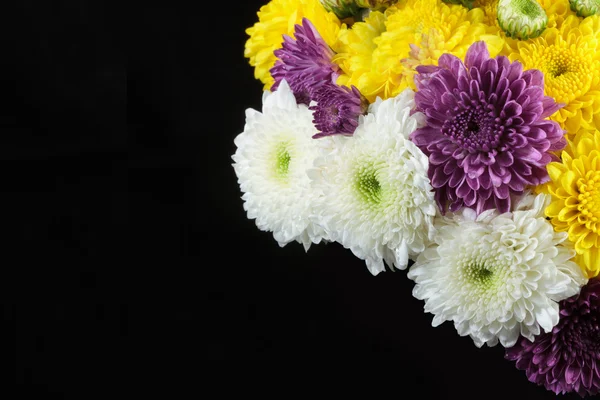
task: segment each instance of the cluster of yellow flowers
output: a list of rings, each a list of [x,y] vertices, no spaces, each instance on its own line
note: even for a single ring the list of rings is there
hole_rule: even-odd
[[[558,122],[564,130],[569,144],[559,156],[561,161],[549,164],[548,169],[551,180],[543,189],[554,197],[546,212],[557,231],[567,231],[577,253],[576,260],[590,278],[600,274],[600,131],[600,16],[594,15],[583,17],[571,9],[569,0],[536,0],[547,14],[547,22],[540,36],[521,39],[506,33],[498,22],[499,0],[474,0],[470,9],[462,5],[440,0],[400,0],[386,8],[366,13],[356,20],[340,18],[325,8],[320,0],[272,0],[258,11],[258,22],[246,31],[249,36],[244,53],[255,68],[255,75],[269,90],[274,81],[269,71],[277,61],[273,52],[282,46],[282,35],[293,36],[294,28],[305,17],[311,21],[325,41],[335,53],[333,60],[341,69],[337,84],[357,87],[370,102],[395,96],[407,88],[415,89],[413,78],[419,65],[435,65],[442,54],[449,53],[462,59],[470,45],[476,41],[485,40],[491,56],[504,55],[512,61],[520,61],[525,69],[538,69],[544,73],[545,94],[563,106],[550,119]]]

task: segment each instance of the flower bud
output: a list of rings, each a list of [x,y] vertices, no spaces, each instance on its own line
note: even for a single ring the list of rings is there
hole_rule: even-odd
[[[385,9],[391,6],[396,3],[397,3],[398,0],[355,0],[355,3],[361,8],[368,8],[374,10],[378,10]]]
[[[533,0],[500,0],[498,4],[498,24],[507,36],[518,39],[525,40],[539,36],[545,29],[547,25],[548,19],[545,11],[537,1]]]
[[[578,16],[582,17],[586,17],[600,13],[600,0],[569,0],[571,10],[577,13]]]
[[[399,0],[320,0],[325,9],[335,14],[338,18],[342,19],[355,16],[360,15],[362,9],[382,10],[396,3]]]
[[[473,0],[443,0],[444,3],[451,4],[461,5],[468,8],[468,9],[472,9],[473,7]]]
[[[360,9],[354,0],[320,0],[322,5],[326,10],[334,13],[338,18],[342,19],[354,16],[359,13]]]

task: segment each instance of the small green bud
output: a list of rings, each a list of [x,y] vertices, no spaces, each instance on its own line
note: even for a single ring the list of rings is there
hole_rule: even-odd
[[[360,9],[354,0],[320,0],[322,5],[326,10],[334,13],[338,18],[342,19],[355,16],[360,13]]]
[[[472,9],[473,7],[473,0],[443,0],[444,3],[451,4],[461,5],[468,8],[468,9]]]
[[[321,3],[326,10],[334,13],[338,18],[342,19],[350,17],[360,16],[363,9],[382,10],[396,3],[399,0],[320,0]]]
[[[506,35],[513,38],[524,40],[537,37],[544,31],[547,25],[548,19],[545,11],[537,1],[533,0],[500,0],[498,4],[498,9],[497,16],[499,25]]]
[[[600,13],[600,0],[569,0],[571,10],[577,13],[578,16],[582,17],[586,17]]]

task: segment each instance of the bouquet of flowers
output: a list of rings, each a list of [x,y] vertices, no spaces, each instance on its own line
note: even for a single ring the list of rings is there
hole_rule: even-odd
[[[322,242],[337,242],[362,259],[373,276],[387,269],[408,269],[407,277],[415,282],[413,295],[424,302],[424,311],[433,314],[433,327],[452,320],[459,335],[470,336],[477,347],[501,344],[529,380],[558,394],[572,392],[585,396],[600,393],[600,220],[600,15],[599,0],[273,0],[258,10],[258,20],[249,30],[244,53],[264,87],[262,111],[247,109],[244,130],[235,139],[233,161],[247,215],[261,230],[271,232],[281,247],[296,240],[307,249]]]

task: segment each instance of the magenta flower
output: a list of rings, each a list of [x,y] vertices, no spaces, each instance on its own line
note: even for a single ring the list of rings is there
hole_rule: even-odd
[[[302,25],[295,24],[295,39],[287,35],[283,35],[284,41],[281,48],[273,52],[278,59],[270,72],[275,81],[270,90],[275,91],[284,78],[288,83],[298,102],[308,105],[312,98],[311,91],[322,82],[335,82],[339,74],[339,67],[331,61],[334,53],[322,38],[312,23],[308,19],[302,18]]]
[[[367,112],[369,103],[356,87],[349,88],[344,86],[339,86],[333,83],[328,82],[321,85],[312,92],[312,99],[317,103],[308,108],[314,112],[314,117],[313,122],[319,131],[313,138],[318,138],[335,134],[352,135],[358,126],[359,121],[359,117]]]
[[[600,393],[600,279],[593,279],[583,287],[580,294],[560,302],[560,318],[559,322],[550,333],[544,333],[536,337],[534,343],[522,337],[513,348],[507,349],[506,358],[515,361],[518,369],[525,370],[527,377],[531,382],[541,385],[557,394],[576,392],[582,397],[588,395],[592,396]]]
[[[566,145],[562,130],[557,123],[545,119],[560,108],[553,99],[544,95],[543,73],[538,70],[523,71],[520,62],[510,63],[506,57],[490,58],[486,45],[482,41],[472,44],[466,55],[465,63],[453,55],[445,54],[440,57],[437,66],[418,66],[415,80],[418,90],[415,96],[416,109],[426,115],[427,125],[411,134],[411,140],[428,156],[430,165],[428,172],[440,210],[445,213],[448,206],[451,211],[456,211],[464,206],[475,209],[478,213],[488,209],[496,208],[501,212],[509,212],[511,204],[511,194],[520,195],[528,185],[539,185],[549,180],[545,166],[557,158],[550,152],[560,150]]]

